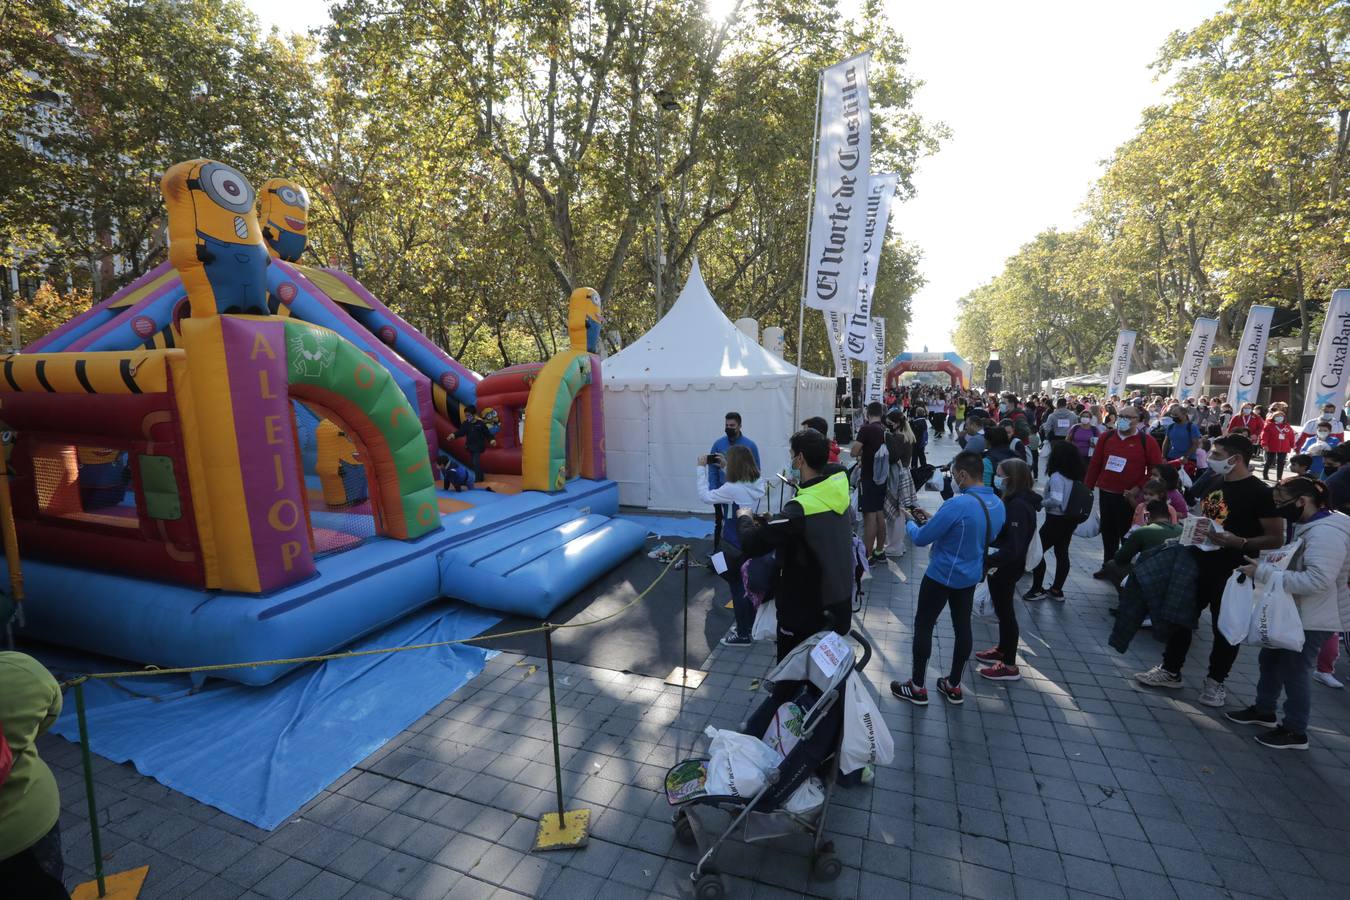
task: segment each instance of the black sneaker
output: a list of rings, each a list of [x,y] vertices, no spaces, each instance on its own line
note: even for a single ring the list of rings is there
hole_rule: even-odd
[[[938,679],[936,686],[938,690],[951,705],[961,705],[964,701],[963,693],[960,685],[952,685],[946,677]]]
[[[1260,713],[1254,705],[1241,710],[1225,712],[1225,717],[1234,723],[1246,725],[1255,725],[1266,728],[1277,728],[1276,714],[1272,713]]]
[[[917,686],[910,680],[905,682],[891,681],[891,691],[893,696],[907,701],[916,706],[926,706],[929,702],[927,690],[922,686]]]
[[[1048,592],[1043,588],[1038,587],[1034,587],[1023,596],[1023,601],[1033,601],[1042,599],[1048,596]]]
[[[1262,745],[1272,749],[1281,750],[1296,750],[1307,751],[1309,747],[1306,733],[1295,733],[1280,726],[1270,731],[1256,735],[1255,740]]]
[[[740,647],[746,647],[750,646],[754,643],[752,637],[745,635],[740,635],[733,629],[726,634],[720,642],[723,646]]]

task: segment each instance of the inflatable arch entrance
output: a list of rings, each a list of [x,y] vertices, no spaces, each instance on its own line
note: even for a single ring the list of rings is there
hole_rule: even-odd
[[[887,371],[886,384],[889,389],[898,386],[901,376],[907,372],[940,372],[948,375],[954,388],[968,389],[971,381],[971,368],[959,355],[952,353],[929,353],[903,352],[895,357]]]

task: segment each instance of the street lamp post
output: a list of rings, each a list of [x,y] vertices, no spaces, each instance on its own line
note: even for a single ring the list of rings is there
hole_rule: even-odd
[[[663,221],[663,198],[664,192],[662,155],[664,127],[664,113],[679,111],[681,107],[672,92],[663,88],[654,92],[653,97],[659,108],[656,120],[656,144],[655,153],[657,188],[655,208],[656,265],[655,276],[655,290],[658,319],[664,311],[663,278],[663,271],[665,263],[665,251],[662,231]]]

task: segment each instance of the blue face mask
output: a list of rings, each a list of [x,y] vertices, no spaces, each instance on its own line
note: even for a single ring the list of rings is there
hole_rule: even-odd
[[[1004,482],[1004,478],[996,474],[993,478],[993,486],[995,490],[1001,491]]]
[[[789,479],[795,482],[800,482],[801,478],[800,470],[796,467],[791,467],[789,470]]]

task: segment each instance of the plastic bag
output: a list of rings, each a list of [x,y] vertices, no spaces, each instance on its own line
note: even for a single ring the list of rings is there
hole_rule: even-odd
[[[1029,544],[1024,563],[1024,568],[1027,572],[1033,569],[1043,560],[1044,555],[1042,542],[1040,536],[1040,521],[1033,524],[1033,533]]]
[[[1253,579],[1235,571],[1228,580],[1222,596],[1219,615],[1216,625],[1220,633],[1231,644],[1235,645],[1245,642],[1250,629],[1255,598]]]
[[[908,537],[906,529],[906,519],[902,516],[891,520],[888,526],[888,541],[885,549],[887,554],[899,557],[904,555],[908,548]]]
[[[935,469],[929,478],[926,486],[930,489],[936,491],[943,491],[945,480],[945,475],[941,470]]]
[[[1252,614],[1246,642],[1266,648],[1301,651],[1304,643],[1304,631],[1294,598],[1284,587],[1284,571],[1276,571],[1268,583],[1260,585]]]
[[[780,760],[776,751],[758,738],[729,730],[719,729],[708,726],[704,733],[711,739],[707,769],[706,788],[709,794],[752,797],[765,786],[767,772],[776,768]]]
[[[761,604],[757,610],[751,633],[752,639],[756,641],[771,640],[776,640],[777,625],[776,606],[775,601],[770,600]]]
[[[1095,510],[1092,515],[1075,528],[1074,533],[1075,537],[1088,538],[1097,537],[1101,531],[1099,515]]]
[[[973,602],[972,615],[981,618],[986,618],[995,616],[991,595],[988,587],[987,580],[982,580],[976,585]]]
[[[824,784],[818,776],[812,776],[802,783],[786,800],[783,805],[784,810],[792,814],[802,815],[818,808],[824,803]]]
[[[839,770],[846,775],[869,764],[888,765],[894,760],[894,746],[893,739],[881,715],[875,698],[869,686],[855,671],[849,674],[844,687],[844,731],[839,757]]]

